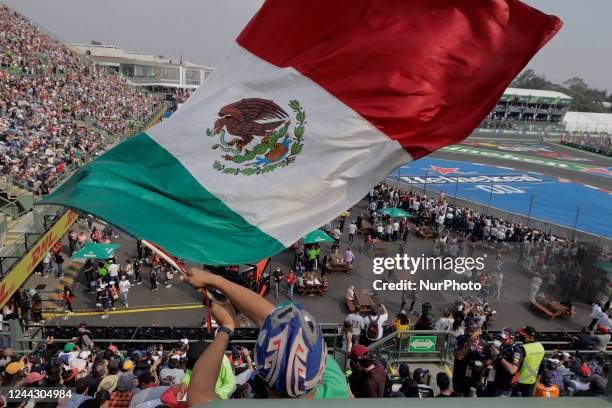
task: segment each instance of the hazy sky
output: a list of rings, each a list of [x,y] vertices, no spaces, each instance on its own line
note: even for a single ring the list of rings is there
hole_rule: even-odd
[[[263,0],[0,0],[4,4],[20,12],[65,41],[87,43],[92,40],[121,47],[126,50],[161,54],[168,57],[178,57],[181,53],[184,59],[197,63],[215,66],[242,28],[262,4]],[[584,78],[591,86],[612,90],[612,0],[523,0],[527,3],[547,13],[559,16],[565,23],[560,33],[534,58],[529,67],[558,83],[575,75]]]

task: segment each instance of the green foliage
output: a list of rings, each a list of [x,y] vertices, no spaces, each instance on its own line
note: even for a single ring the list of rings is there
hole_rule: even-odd
[[[268,149],[267,145],[263,143],[260,143],[254,147],[253,152],[257,154],[264,154]]]
[[[248,176],[255,174],[257,171],[257,169],[255,168],[250,167],[241,170],[241,173]]]
[[[303,145],[295,143],[291,146],[291,150],[290,152],[292,156],[294,156],[300,154],[302,150]]]
[[[277,133],[273,132],[274,133],[270,133],[267,138],[267,147],[271,149],[274,148],[279,138],[279,136]]]
[[[605,113],[612,112],[612,109],[604,106],[601,102],[612,102],[612,93],[608,94],[606,90],[601,90],[590,88],[582,78],[574,77],[565,81],[562,85],[556,84],[550,81],[543,75],[536,74],[533,70],[529,69],[520,74],[511,84],[512,87],[521,88],[556,91],[564,93],[572,97],[573,101],[570,107],[572,111]]]

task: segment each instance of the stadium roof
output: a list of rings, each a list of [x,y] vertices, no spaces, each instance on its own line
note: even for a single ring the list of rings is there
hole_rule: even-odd
[[[131,64],[142,64],[154,66],[177,66],[181,65],[188,68],[196,68],[208,70],[213,69],[204,65],[199,65],[177,58],[170,58],[137,52],[129,52],[115,46],[100,44],[87,44],[67,43],[68,46],[79,54],[84,54],[88,53],[94,60]]]
[[[602,131],[611,132],[612,130],[612,114],[606,113],[580,112],[567,111],[563,120],[563,121],[567,130],[571,132],[604,132]]]
[[[507,88],[504,94],[507,95],[526,96],[543,97],[550,98],[573,99],[570,96],[560,92],[555,91],[543,90],[528,89],[518,88]]]

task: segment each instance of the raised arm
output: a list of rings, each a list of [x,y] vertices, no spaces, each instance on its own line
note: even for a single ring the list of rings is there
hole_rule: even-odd
[[[261,328],[265,319],[272,311],[274,307],[272,304],[258,294],[244,287],[229,281],[219,276],[197,268],[191,268],[189,276],[183,277],[183,280],[191,284],[193,287],[198,289],[208,287],[216,288],[224,294],[234,307],[243,313],[259,328]]]

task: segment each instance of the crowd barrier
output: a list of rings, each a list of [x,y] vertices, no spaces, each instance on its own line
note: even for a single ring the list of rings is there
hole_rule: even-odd
[[[29,245],[27,233],[25,236],[24,251],[19,254],[15,253],[10,256],[0,256],[0,274],[2,277],[0,284],[0,307],[2,307],[23,284],[36,267],[44,258],[54,245],[69,229],[73,225],[77,218],[77,214],[69,210],[63,213],[53,224],[33,245]],[[4,261],[9,260],[15,261],[8,272],[4,273]]]
[[[453,366],[455,336],[447,331],[410,330],[390,333],[367,347],[376,358],[384,358],[390,361],[403,361]],[[191,341],[212,341],[215,335],[204,328],[194,327],[143,327],[139,326],[125,327],[87,326],[91,336],[99,347],[112,344],[124,350],[155,344],[173,344],[185,338]],[[16,336],[32,343],[52,335],[58,344],[70,342],[78,335],[77,326],[33,325],[22,328],[27,336]],[[547,354],[551,354],[556,350],[576,352],[572,338],[580,333],[576,332],[538,332],[536,340],[543,344]],[[347,354],[343,349],[343,337],[340,324],[320,324],[328,349],[340,356]],[[235,330],[230,343],[246,347],[253,347],[257,340],[259,329],[240,327]],[[484,331],[481,338],[492,343],[498,333],[497,331]],[[580,350],[579,353],[598,353],[592,350]],[[612,341],[607,347],[612,350]]]

